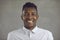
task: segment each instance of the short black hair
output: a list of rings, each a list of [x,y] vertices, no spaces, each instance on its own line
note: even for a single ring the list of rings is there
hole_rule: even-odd
[[[37,7],[34,3],[28,2],[24,4],[22,10],[22,11],[26,8],[30,8],[31,7],[36,9],[37,12]]]

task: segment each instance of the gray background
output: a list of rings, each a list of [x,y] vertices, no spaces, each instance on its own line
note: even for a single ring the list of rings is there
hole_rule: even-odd
[[[15,30],[23,27],[23,23],[20,17],[22,12],[22,7],[24,3],[28,2],[32,2],[36,4],[38,8],[39,18],[37,24],[39,27],[46,29],[52,32],[54,37],[54,40],[60,40],[60,0],[0,0],[0,40],[6,40],[8,33],[12,31],[13,30]]]

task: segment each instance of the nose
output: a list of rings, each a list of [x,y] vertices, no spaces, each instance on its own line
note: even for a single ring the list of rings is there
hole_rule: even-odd
[[[32,19],[32,16],[31,13],[28,17],[28,19]]]

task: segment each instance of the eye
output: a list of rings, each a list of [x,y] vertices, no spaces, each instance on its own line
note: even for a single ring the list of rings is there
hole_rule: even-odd
[[[35,14],[37,13],[32,13],[33,16],[37,15]]]
[[[31,14],[34,15],[36,14]]]
[[[24,16],[29,16],[29,13],[25,13]]]

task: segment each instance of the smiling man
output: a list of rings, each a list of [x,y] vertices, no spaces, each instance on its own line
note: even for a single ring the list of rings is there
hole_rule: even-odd
[[[36,26],[36,23],[39,16],[37,11],[37,7],[34,3],[28,2],[27,3],[23,5],[21,18],[23,20],[24,24],[23,28],[21,29],[16,30],[9,33],[8,36],[7,40],[53,40],[53,37],[51,32],[47,30],[39,28],[40,27]]]

